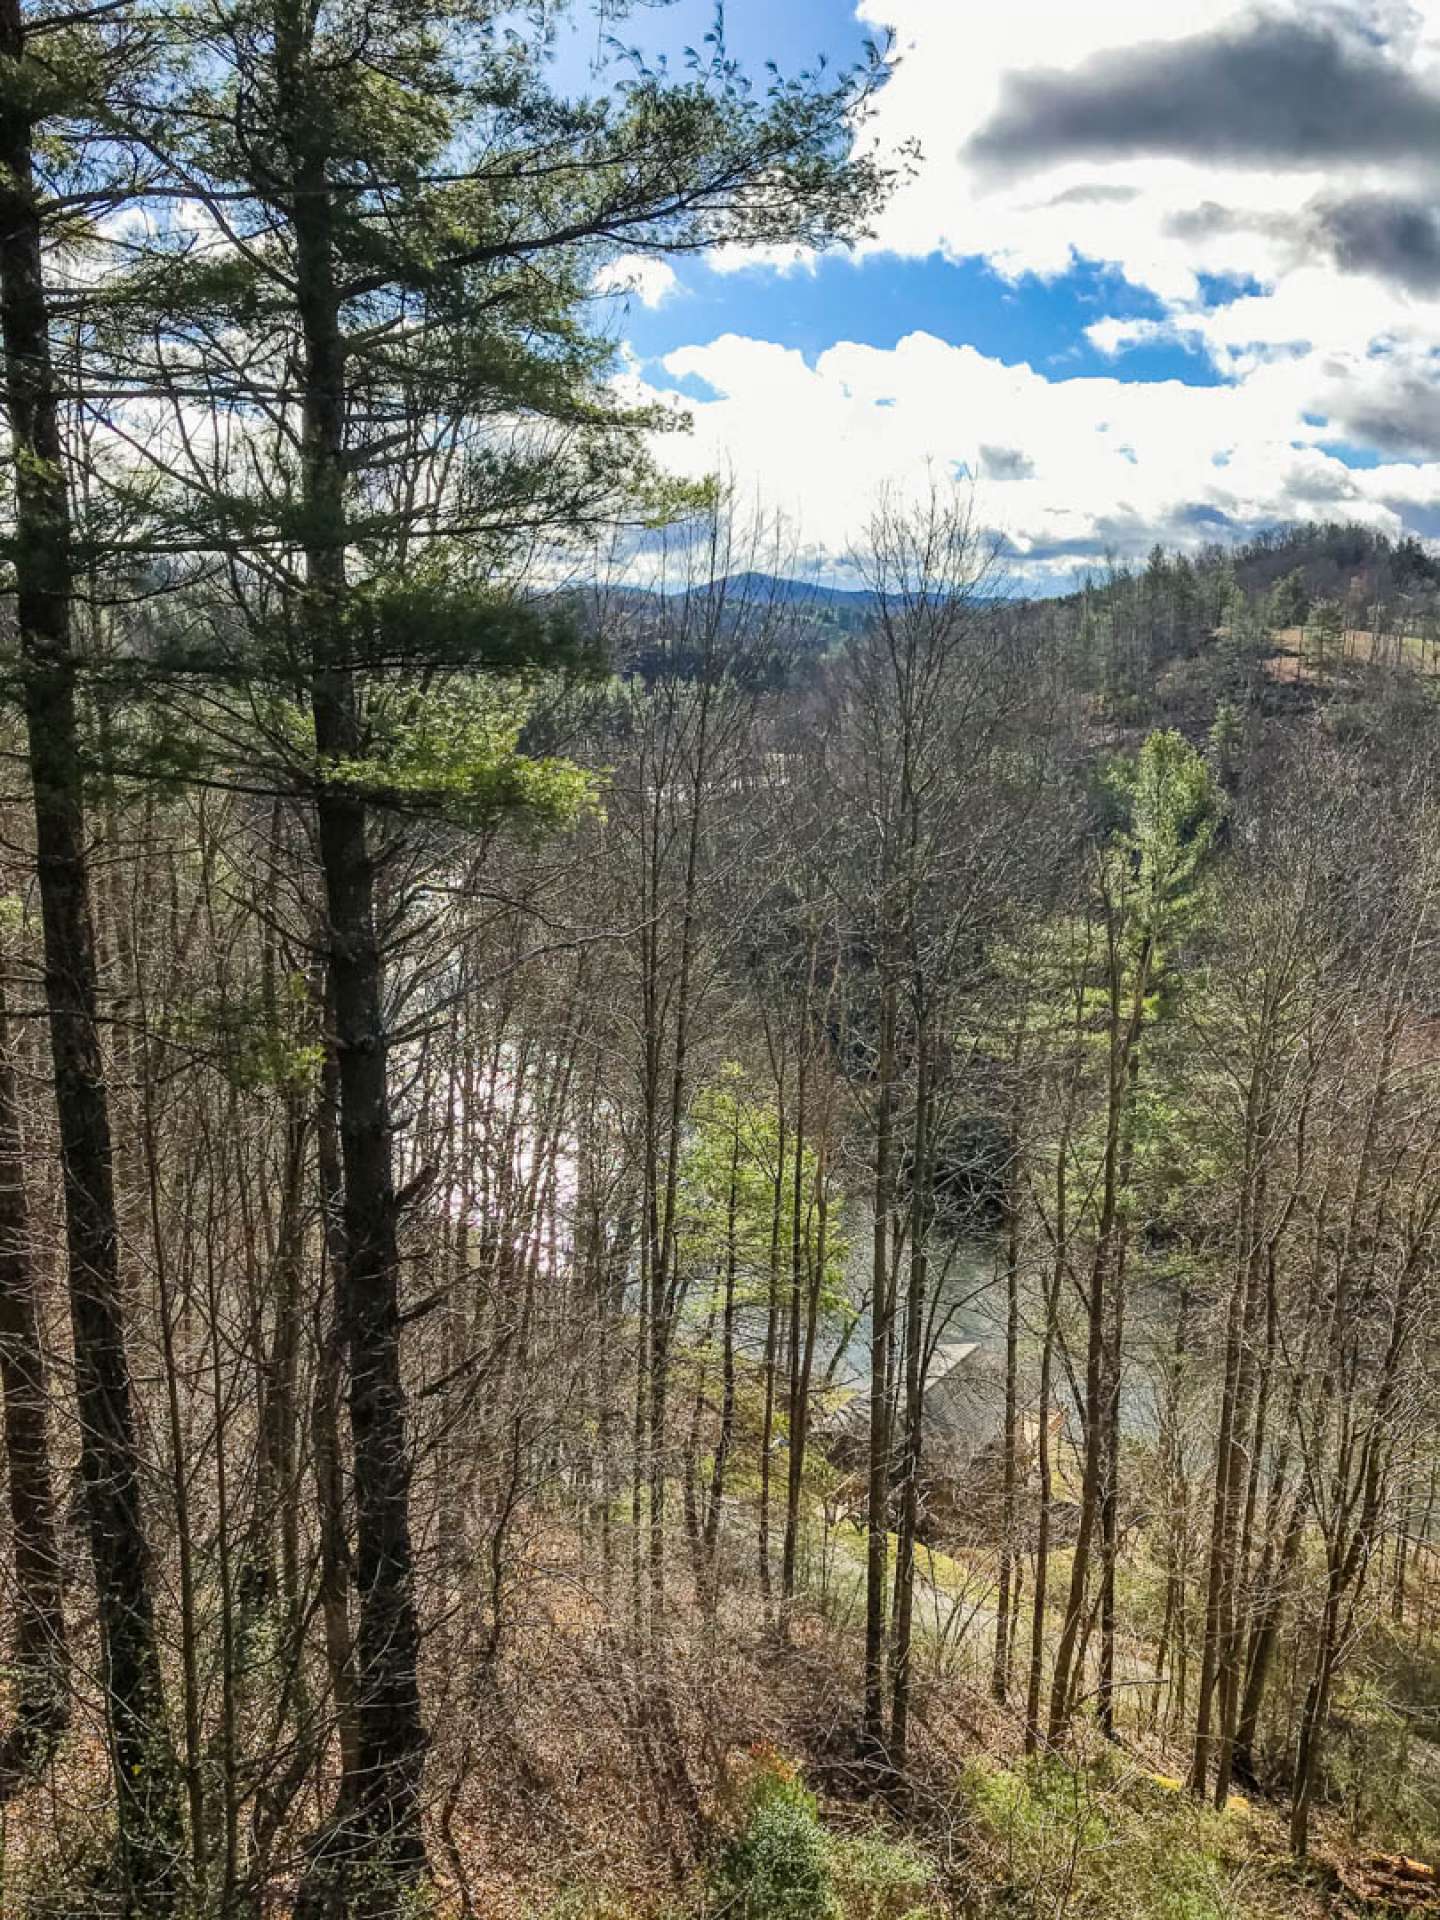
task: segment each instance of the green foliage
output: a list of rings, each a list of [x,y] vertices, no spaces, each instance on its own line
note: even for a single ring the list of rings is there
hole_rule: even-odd
[[[646,435],[683,419],[671,409],[633,407],[613,380],[617,341],[595,296],[596,274],[621,254],[758,242],[821,245],[860,238],[900,167],[854,137],[888,71],[883,50],[872,47],[852,69],[751,82],[726,51],[722,17],[682,74],[619,55],[598,98],[567,97],[554,90],[549,66],[559,7],[502,12],[457,0],[408,7],[340,1],[296,15],[291,32],[257,35],[248,5],[225,3],[194,19],[181,8],[166,46],[174,113],[157,136],[199,202],[220,206],[232,247],[209,248],[159,222],[137,247],[134,271],[110,278],[106,312],[117,329],[152,333],[182,378],[235,328],[283,356],[295,334],[294,266],[306,202],[280,189],[284,166],[318,165],[335,187],[324,239],[334,261],[351,380],[367,397],[343,457],[352,483],[342,512],[357,581],[426,545],[483,555],[475,580],[516,579],[535,559],[535,542],[597,526],[646,525],[704,503],[705,490],[658,474]],[[249,488],[245,454],[234,474],[214,475],[203,501],[179,486],[160,508],[172,534],[307,542],[338,509],[293,482]],[[390,483],[403,445],[436,513],[395,506]],[[432,643],[448,659],[466,644],[441,618],[397,628],[409,651]],[[268,525],[247,520],[245,492]]]
[[[374,672],[413,662],[420,651],[429,667],[517,674],[560,670],[597,673],[601,664],[593,642],[588,641],[565,610],[499,595],[486,583],[475,586],[454,577],[465,556],[432,548],[406,577],[377,577],[352,590],[345,611],[346,656],[358,667]]]
[[[709,1873],[660,1914],[706,1915],[708,1920],[869,1920],[923,1920],[940,1911],[934,1897],[935,1869],[914,1843],[874,1830],[834,1834],[821,1823],[815,1800],[786,1759],[769,1748],[759,1748],[746,1771],[731,1832]],[[578,1883],[562,1890],[535,1915],[535,1920],[629,1920],[639,1912],[655,1913],[598,1884]]]
[[[831,1843],[832,1870],[837,1900],[844,1920],[917,1920],[931,1909],[934,1869],[915,1845],[907,1840],[895,1840],[877,1832],[833,1836]]]
[[[533,757],[521,751],[521,738],[532,704],[527,690],[512,682],[476,677],[451,681],[429,692],[414,690],[390,700],[374,714],[366,757],[317,764],[317,777],[328,783],[350,786],[378,805],[425,808],[460,824],[483,828],[508,816],[547,830],[569,825],[597,801],[595,777],[560,757]]]
[[[1347,620],[1344,606],[1337,598],[1325,598],[1314,605],[1304,626],[1302,637],[1302,654],[1317,670],[1333,672],[1342,655]]]
[[[274,994],[227,995],[189,1001],[168,1012],[162,1026],[170,1041],[208,1057],[238,1091],[253,1093],[269,1088],[301,1091],[316,1086],[324,1058],[324,1044],[314,1029],[312,997],[303,976],[291,975]]]
[[[742,1825],[724,1849],[717,1864],[710,1888],[714,1909],[742,1920],[841,1920],[829,1843],[818,1818],[815,1799],[791,1773],[766,1767],[755,1773]]]
[[[1360,1650],[1356,1668],[1343,1685],[1324,1755],[1325,1791],[1342,1809],[1353,1844],[1368,1841],[1428,1860],[1440,1852],[1440,1748],[1436,1744],[1437,1716],[1433,1703],[1440,1699],[1440,1651],[1392,1621],[1380,1620],[1371,1627]]]
[[[65,1916],[65,1920],[111,1920],[122,1910],[123,1878],[114,1811],[83,1803],[78,1806],[58,1805],[54,1820],[37,1822],[24,1850],[23,1865],[10,1859],[8,1843],[16,1821],[9,1809],[0,1808],[0,1881],[7,1897],[7,1912],[25,1916]]]
[[[934,1870],[916,1846],[875,1829],[835,1835],[820,1822],[815,1798],[805,1787],[792,1763],[771,1747],[757,1747],[739,1788],[736,1825],[709,1878],[705,1906],[710,1913],[740,1916],[738,1920],[917,1920],[930,1910]]]
[[[1196,879],[1215,839],[1223,810],[1212,772],[1203,756],[1176,730],[1151,733],[1134,760],[1118,759],[1108,764],[1106,782],[1129,822],[1115,837],[1115,848],[1124,864],[1126,889],[1132,896],[1140,934],[1158,944],[1184,924],[1193,904]]]
[[[1221,1815],[1194,1802],[1177,1781],[1125,1769],[1117,1759],[1104,1757],[1087,1767],[1073,1768],[1054,1760],[1008,1769],[981,1762],[968,1769],[964,1784],[976,1823],[975,1875],[982,1887],[978,1913],[1068,1916],[1068,1920],[1110,1920],[1121,1913],[1129,1920],[1231,1920],[1237,1913],[1282,1911],[1281,1894],[1269,1886],[1242,1809]]]
[[[678,407],[635,405],[616,378],[620,350],[596,286],[618,256],[756,242],[822,245],[859,239],[899,168],[856,134],[888,69],[883,49],[869,47],[853,68],[750,81],[726,51],[722,16],[683,68],[650,70],[620,49],[597,98],[570,97],[553,86],[553,39],[566,5],[500,10],[468,0],[344,0],[281,12],[262,32],[248,0],[221,0],[209,9],[174,8],[127,58],[125,87],[103,106],[105,164],[127,185],[137,176],[127,131],[141,144],[145,177],[182,182],[195,219],[137,219],[126,228],[126,268],[107,255],[105,302],[88,347],[121,360],[144,391],[205,396],[204,481],[175,453],[115,460],[78,509],[77,553],[207,556],[192,576],[160,559],[145,589],[171,589],[159,642],[104,667],[113,685],[169,708],[127,740],[126,770],[163,779],[290,791],[340,783],[368,802],[486,830],[513,817],[538,829],[567,825],[594,802],[594,786],[565,762],[524,752],[518,687],[543,674],[594,674],[600,663],[555,596],[530,591],[538,576],[566,572],[575,549],[713,508],[715,487],[661,472],[650,436],[686,425]],[[55,141],[50,236],[60,228],[65,186],[91,206],[97,147],[63,122],[72,100],[89,109],[107,89],[91,55],[104,38],[56,28],[42,62],[14,62],[0,81]],[[296,290],[321,283],[344,370],[334,439],[318,462],[271,399],[306,364],[317,311]],[[352,677],[324,765],[309,744],[310,699],[331,673]],[[131,100],[164,99],[168,111],[126,128]],[[217,572],[228,574],[233,602],[211,593]],[[344,553],[334,573],[316,557]]]
[[[533,1920],[630,1920],[635,1910],[624,1899],[600,1886],[582,1883],[564,1889],[533,1915]]]
[[[1296,567],[1279,579],[1271,592],[1267,611],[1270,624],[1279,629],[1303,625],[1309,616],[1310,598],[1302,571]]]
[[[781,1140],[779,1116],[773,1099],[748,1088],[741,1067],[730,1062],[694,1102],[680,1172],[680,1257],[699,1277],[711,1281],[710,1292],[697,1297],[697,1309],[707,1314],[734,1256],[737,1302],[743,1306],[760,1302],[768,1293],[776,1175],[784,1175],[781,1252],[788,1273],[795,1160],[793,1139],[784,1141],[785,1167],[780,1167]],[[842,1229],[843,1201],[831,1190],[820,1301],[821,1315],[833,1314],[843,1303],[847,1244]],[[801,1156],[802,1258],[810,1269],[819,1252],[814,1200],[819,1162],[808,1145]]]
[[[1243,758],[1245,736],[1243,719],[1237,707],[1227,699],[1219,705],[1209,733],[1208,754],[1217,781],[1228,791],[1233,789],[1238,780]]]

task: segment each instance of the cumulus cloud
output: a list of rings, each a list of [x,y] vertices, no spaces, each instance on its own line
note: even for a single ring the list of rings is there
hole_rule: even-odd
[[[981,257],[1007,277],[1064,275],[1078,259],[1104,263],[1158,299],[1161,318],[1096,316],[1087,337],[1123,371],[1128,350],[1170,341],[1209,359],[1230,383],[1284,397],[1294,419],[1392,460],[1424,463],[1440,448],[1430,396],[1440,352],[1440,0],[1166,0],[1094,0],[1088,7],[1058,9],[1048,0],[1013,0],[981,21],[942,0],[862,0],[862,11],[891,13],[908,57],[881,102],[893,135],[919,134],[927,163],[882,219],[877,248]]]
[[[631,253],[619,256],[603,265],[596,274],[592,283],[595,291],[603,295],[633,295],[645,308],[656,309],[677,290],[679,283],[675,270],[665,260],[652,256]]]
[[[1440,290],[1440,219],[1433,203],[1393,192],[1372,192],[1319,200],[1313,208],[1314,230],[1321,243],[1329,248],[1340,271],[1372,274],[1412,291],[1426,294]]]
[[[1316,403],[1324,412],[1336,437],[1400,460],[1426,461],[1440,456],[1440,354],[1428,349],[1410,349],[1350,363],[1335,363],[1328,368],[1328,378],[1317,388]]]
[[[945,0],[860,0],[865,19],[894,21],[902,64],[880,98],[876,128],[883,142],[919,138],[925,163],[882,213],[873,246],[878,251],[983,257],[1008,277],[1063,275],[1078,258],[1106,263],[1176,307],[1199,300],[1214,279],[1228,275],[1269,285],[1317,261],[1336,276],[1371,274],[1413,291],[1418,227],[1396,229],[1404,212],[1440,198],[1440,0],[1271,0],[1259,7],[1236,0],[1096,0],[1084,7],[1059,8],[1050,0],[1012,0],[980,17]]]
[[[1080,565],[1110,552],[1138,559],[1157,538],[1191,546],[1289,518],[1345,512],[1395,532],[1412,523],[1419,502],[1411,468],[1354,471],[1325,446],[1334,426],[1305,416],[1306,387],[1283,365],[1222,388],[1090,376],[1055,379],[917,331],[888,350],[841,341],[810,363],[794,349],[733,334],[671,353],[630,390],[636,400],[692,390],[698,379],[709,398],[685,401],[693,431],[665,444],[664,455],[694,475],[722,467],[792,520],[820,550],[839,557],[857,533],[876,488],[921,497],[939,474],[975,480],[980,513],[1004,536],[1017,574],[1068,580]]]
[[[1440,98],[1385,52],[1319,21],[1259,15],[1251,20],[1178,40],[1099,50],[1072,71],[1018,71],[1007,75],[998,111],[968,142],[969,153],[984,165],[1014,170],[1077,157],[1129,158],[1157,154],[1217,163],[1249,162],[1300,169],[1347,160],[1428,160],[1440,142]]]
[[[1263,236],[1275,249],[1277,276],[1320,260],[1346,275],[1368,275],[1411,293],[1427,295],[1440,291],[1440,214],[1431,200],[1404,191],[1377,190],[1343,194],[1322,194],[1291,212],[1249,211],[1210,201],[1177,210],[1165,218],[1164,231],[1180,241],[1200,245],[1247,236]]]
[[[1051,207],[1109,205],[1127,205],[1141,196],[1137,187],[1100,183],[1082,183],[1056,194],[1047,204]]]
[[[693,394],[694,435],[671,441],[666,458],[746,472],[824,548],[843,548],[864,497],[881,481],[951,469],[973,479],[1024,566],[1061,571],[1106,549],[1140,550],[1158,537],[1194,544],[1278,519],[1344,511],[1394,530],[1440,528],[1440,333],[1440,0],[1126,0],[1017,0],[980,12],[948,0],[858,0],[863,21],[894,26],[900,62],[866,131],[886,145],[919,139],[925,159],[878,217],[869,255],[984,260],[1025,298],[1028,276],[1065,277],[1080,261],[1098,263],[1154,298],[1149,317],[1092,307],[1088,344],[1113,358],[1113,378],[1051,378],[964,347],[965,309],[957,305],[949,342],[914,333],[888,351],[839,343],[812,363],[769,342],[704,338],[649,373],[647,388]],[[1219,373],[1221,386],[1127,381],[1131,350],[1177,344]],[[724,265],[755,264],[743,249]]]
[[[982,479],[997,481],[1010,481],[1032,478],[1035,471],[1034,460],[1019,448],[982,445],[979,451],[979,474]]]

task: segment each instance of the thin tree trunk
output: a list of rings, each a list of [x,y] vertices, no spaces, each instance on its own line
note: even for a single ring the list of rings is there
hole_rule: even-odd
[[[896,1595],[892,1684],[891,1765],[902,1773],[907,1763],[911,1686],[915,1561],[922,1461],[925,1375],[924,1358],[924,1317],[928,1286],[928,1218],[930,1139],[929,1034],[926,1014],[922,1011],[917,1022],[916,1106],[912,1150],[909,1265],[904,1336],[905,1421],[895,1579]]]
[[[1129,1220],[1122,1210],[1115,1227],[1115,1253],[1111,1278],[1105,1368],[1103,1481],[1099,1516],[1102,1558],[1100,1608],[1101,1646],[1097,1692],[1097,1718],[1107,1738],[1116,1738],[1115,1711],[1116,1681],[1116,1583],[1118,1562],[1119,1492],[1125,1293],[1129,1232]],[[1132,1179],[1134,1117],[1140,1065],[1139,1041],[1129,1051],[1118,1184],[1122,1196],[1128,1191]]]
[[[24,1168],[25,1145],[3,995],[0,987],[0,1391],[3,1395],[5,1448],[15,1576],[15,1724],[0,1743],[0,1802],[42,1769],[70,1718],[67,1679],[68,1649],[63,1604],[62,1570],[47,1421],[48,1385],[37,1305]]]
[[[726,1238],[724,1296],[722,1315],[722,1393],[718,1435],[707,1499],[704,1527],[705,1580],[704,1597],[706,1613],[713,1619],[718,1603],[718,1545],[728,1462],[734,1435],[737,1387],[735,1345],[736,1290],[738,1261],[737,1224],[740,1137],[738,1105],[735,1112],[726,1207]]]
[[[1140,1037],[1152,946],[1147,936],[1138,959],[1131,1008],[1123,1025],[1120,1006],[1121,972],[1118,930],[1112,922],[1109,937],[1111,1047],[1102,1197],[1095,1256],[1091,1265],[1085,1395],[1085,1448],[1080,1515],[1067,1604],[1053,1674],[1047,1740],[1053,1746],[1059,1743],[1073,1709],[1073,1692],[1077,1673],[1076,1646],[1085,1617],[1089,1562],[1101,1495],[1107,1428],[1107,1409],[1105,1404],[1107,1336],[1109,1329],[1108,1297],[1115,1262],[1122,1163],[1122,1122],[1129,1089],[1130,1057]]]
[[[760,1583],[768,1623],[772,1588],[771,1547],[772,1462],[776,1391],[776,1373],[779,1355],[781,1239],[787,1145],[787,1114],[784,1098],[783,1068],[776,1068],[777,1106],[776,1169],[771,1191],[771,1225],[768,1268],[768,1287],[763,1365],[763,1400],[760,1460],[760,1495],[757,1545]]]
[[[1257,1583],[1258,1612],[1253,1623],[1247,1656],[1243,1697],[1233,1748],[1232,1773],[1246,1785],[1256,1783],[1256,1747],[1261,1711],[1279,1633],[1281,1605],[1288,1577],[1296,1562],[1304,1533],[1307,1510],[1307,1484],[1303,1479],[1293,1498],[1278,1553],[1271,1538],[1267,1542]]]
[[[316,1128],[323,1234],[323,1273],[329,1272],[330,1288],[322,1280],[317,1301],[314,1334],[317,1359],[312,1410],[312,1459],[320,1548],[319,1597],[326,1655],[338,1729],[341,1758],[341,1798],[345,1806],[358,1785],[361,1765],[353,1636],[349,1600],[351,1559],[344,1499],[344,1471],[339,1432],[339,1412],[344,1376],[344,1340],[337,1309],[326,1310],[327,1293],[338,1293],[344,1260],[342,1179],[335,1109],[338,1093],[334,1055],[327,1047]]]
[[[1334,1668],[1340,1599],[1337,1570],[1332,1565],[1319,1635],[1316,1644],[1311,1676],[1302,1710],[1292,1791],[1293,1795],[1289,1837],[1291,1850],[1297,1859],[1304,1859],[1308,1852],[1310,1813],[1316,1781],[1322,1733],[1328,1714]]]
[[[1017,1494],[1019,1294],[1019,1221],[1018,1196],[1012,1194],[1008,1212],[1006,1236],[1006,1328],[1000,1561],[991,1684],[992,1696],[1002,1704],[1008,1696],[1011,1655],[1010,1624],[1012,1586],[1019,1566],[1016,1548]]]
[[[1048,1568],[1053,1506],[1053,1471],[1050,1438],[1050,1403],[1059,1276],[1047,1292],[1040,1365],[1037,1446],[1038,1509],[1025,1720],[1024,1747],[1028,1755],[1040,1746],[1045,1619],[1048,1600]],[[1056,1218],[1063,1223],[1063,1186]]]
[[[810,1001],[814,981],[815,946],[812,938],[797,1057],[796,1128],[791,1198],[789,1331],[788,1344],[787,1461],[786,1513],[782,1550],[781,1594],[778,1621],[780,1639],[788,1642],[795,1587],[803,1465],[803,1399],[807,1390],[803,1306],[806,1296],[804,1265],[804,1203],[803,1184],[807,1119]]]
[[[863,1746],[871,1762],[883,1761],[891,1446],[889,1408],[891,1313],[889,1230],[893,1203],[892,1130],[896,1005],[896,989],[888,974],[888,956],[882,996],[878,1074],[874,1185],[871,1372],[867,1512],[866,1619],[864,1681]]]

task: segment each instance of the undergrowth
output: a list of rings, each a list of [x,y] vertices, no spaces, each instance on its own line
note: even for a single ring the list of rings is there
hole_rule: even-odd
[[[1268,1852],[1258,1844],[1242,1803],[1223,1814],[1197,1804],[1173,1782],[1105,1757],[1078,1769],[1053,1760],[1007,1767],[976,1761],[965,1771],[965,1791],[972,1817],[970,1912],[987,1915],[1066,1916],[1066,1920],[1229,1920],[1286,1912],[1288,1903]]]

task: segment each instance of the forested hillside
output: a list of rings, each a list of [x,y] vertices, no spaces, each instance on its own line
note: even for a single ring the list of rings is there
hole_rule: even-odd
[[[551,90],[541,26],[486,5],[224,0],[155,12],[0,1],[0,301],[6,422],[0,917],[1,1911],[4,1915],[741,1915],[753,1920],[970,1914],[1322,1914],[1434,1904],[1439,1831],[1440,758],[1434,684],[1438,563],[1419,545],[1329,526],[1107,570],[1058,600],[1018,599],[978,496],[873,501],[850,596],[786,590],[783,544],[719,487],[668,480],[648,450],[664,423],[621,402],[592,284],[613,254],[856,240],[892,182],[858,137],[884,62],[752,87],[719,49],[594,105]]]

